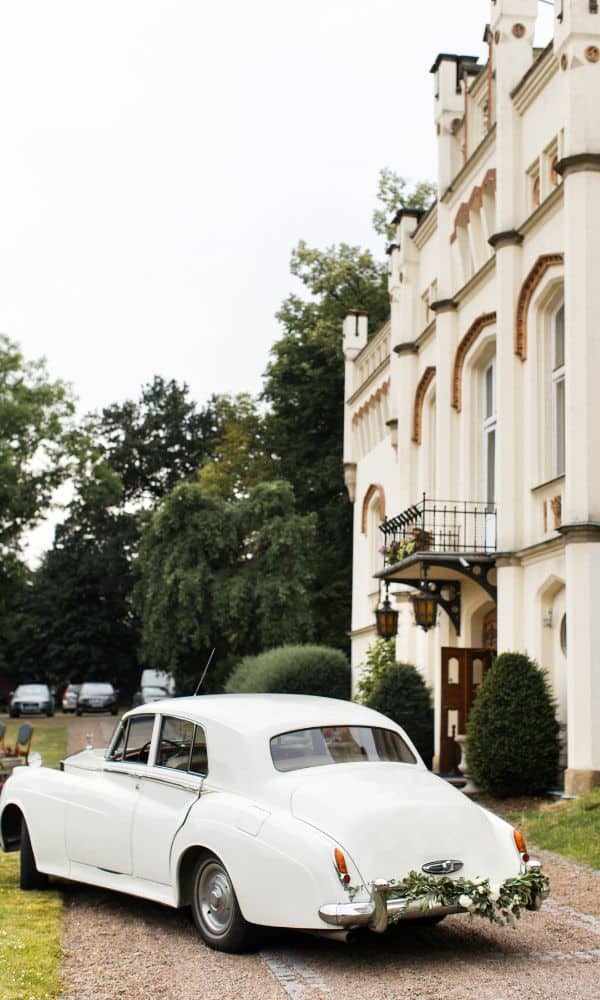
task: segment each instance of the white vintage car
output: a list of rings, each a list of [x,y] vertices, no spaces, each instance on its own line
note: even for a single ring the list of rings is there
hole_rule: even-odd
[[[341,937],[362,926],[380,932],[398,918],[442,919],[446,914],[469,911],[489,916],[500,908],[509,917],[522,906],[538,908],[546,887],[538,865],[529,861],[521,835],[427,770],[404,731],[384,716],[359,705],[338,700],[288,695],[225,695],[167,699],[129,711],[118,724],[108,749],[86,749],[65,759],[61,770],[23,766],[6,782],[0,800],[0,831],[4,851],[21,851],[21,888],[41,888],[49,875],[125,892],[176,907],[191,906],[199,932],[211,947],[232,951],[248,949],[260,926],[296,928]]]

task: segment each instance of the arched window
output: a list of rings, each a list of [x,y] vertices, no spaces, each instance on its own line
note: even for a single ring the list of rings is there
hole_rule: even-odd
[[[554,476],[564,475],[565,469],[565,314],[564,303],[561,303],[552,316],[550,336],[551,334],[551,388],[552,410],[552,471]]]
[[[496,493],[496,361],[494,356],[482,370],[482,400],[483,404],[482,425],[482,464],[484,483],[484,492],[486,503],[491,506],[495,505]]]

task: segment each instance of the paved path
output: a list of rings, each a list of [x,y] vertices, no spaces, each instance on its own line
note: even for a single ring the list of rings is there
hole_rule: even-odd
[[[68,912],[65,939],[64,996],[72,1000],[142,1000],[231,1000],[286,1000],[396,1000],[496,1000],[567,997],[600,1000],[600,874],[550,861],[545,866],[552,880],[552,896],[539,914],[524,914],[516,930],[499,928],[467,917],[450,917],[436,927],[400,925],[383,936],[367,933],[348,946],[287,931],[270,935],[258,956],[229,956],[210,951],[199,939],[187,911],[176,911],[127,896],[69,884],[63,886]],[[70,750],[84,746],[88,732],[95,746],[104,745],[113,729],[114,719],[85,717],[70,721]]]

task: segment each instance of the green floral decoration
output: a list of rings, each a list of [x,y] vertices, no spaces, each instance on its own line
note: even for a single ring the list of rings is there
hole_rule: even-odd
[[[540,870],[532,870],[507,879],[500,884],[491,884],[489,879],[477,878],[471,881],[463,878],[456,879],[440,876],[425,875],[412,871],[401,880],[393,880],[383,885],[374,882],[370,887],[361,886],[353,887],[349,890],[350,899],[354,899],[360,890],[366,888],[371,893],[382,892],[388,900],[402,899],[405,905],[402,910],[389,916],[389,924],[401,920],[406,909],[416,903],[424,914],[435,907],[459,906],[474,916],[478,916],[489,920],[493,923],[513,925],[520,916],[523,909],[533,906],[536,898],[547,896],[549,889],[549,880]]]

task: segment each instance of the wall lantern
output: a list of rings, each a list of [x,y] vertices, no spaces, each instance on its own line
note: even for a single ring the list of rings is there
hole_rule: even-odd
[[[389,584],[387,580],[385,583],[386,588],[385,599],[382,606],[378,607],[375,613],[377,633],[383,639],[388,640],[396,637],[398,629],[398,618],[399,614],[397,610],[392,609],[389,598]]]
[[[414,614],[415,624],[420,627],[426,632],[437,624],[438,610],[438,598],[425,592],[419,592],[410,596]]]

